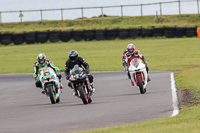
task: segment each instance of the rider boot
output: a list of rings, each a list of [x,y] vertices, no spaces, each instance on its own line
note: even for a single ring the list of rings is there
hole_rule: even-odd
[[[90,83],[91,87],[90,88],[91,92],[93,92],[94,94],[95,90],[93,83],[94,82]]]
[[[131,81],[132,86],[134,86],[134,84],[132,80]]]
[[[149,76],[148,74],[148,78],[147,82],[151,81],[149,77]]]

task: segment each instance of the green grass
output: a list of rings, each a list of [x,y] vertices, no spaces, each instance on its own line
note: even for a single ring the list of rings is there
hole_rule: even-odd
[[[28,73],[32,72],[32,68],[33,64],[36,60],[37,55],[42,52],[46,54],[48,60],[52,60],[63,72],[66,59],[67,61],[69,51],[74,49],[78,51],[80,56],[82,56],[90,65],[90,71],[116,71],[123,70],[121,58],[122,58],[122,54],[126,47],[128,43],[132,43],[132,42],[136,45],[136,49],[140,50],[147,59],[149,63],[150,70],[175,71],[180,71],[185,70],[189,68],[193,68],[200,67],[200,63],[199,59],[200,55],[199,48],[200,50],[199,38],[190,38],[168,39],[157,39],[155,38],[153,39],[118,40],[110,41],[102,41],[80,42],[70,42],[66,43],[62,42],[57,43],[35,44],[31,45],[9,46],[5,46],[1,45],[0,50],[0,59],[2,63],[0,65],[0,73]]]
[[[147,58],[149,65],[150,70],[175,71],[181,71],[176,74],[176,82],[177,86],[181,89],[186,89],[190,90],[193,94],[195,98],[194,103],[200,103],[200,87],[199,83],[200,79],[200,51],[199,53],[200,45],[200,38],[175,38],[171,39],[161,38],[148,38],[144,39],[138,38],[140,39],[133,39],[108,41],[74,42],[73,41],[66,43],[63,42],[55,43],[38,44],[26,45],[26,44],[17,46],[13,45],[6,46],[0,45],[0,58],[1,62],[0,67],[0,73],[31,73],[33,70],[33,64],[36,60],[37,55],[42,52],[46,54],[48,59],[53,61],[55,65],[59,67],[64,72],[64,64],[68,57],[68,52],[74,49],[78,51],[80,56],[82,56],[90,65],[90,71],[116,71],[123,70],[122,63],[121,59],[123,50],[125,50],[128,43],[133,43],[136,45],[136,49],[140,50],[145,57]],[[106,128],[89,131],[88,132],[101,132],[134,133],[155,133],[159,132],[166,133],[196,133],[200,132],[199,122],[200,120],[200,112],[199,114],[200,106],[190,105],[193,107],[186,107],[181,110],[180,114],[172,118],[168,117],[161,119],[149,121],[128,125],[124,125],[116,127]]]
[[[134,17],[113,17],[97,18],[83,19],[85,20],[79,19],[74,20],[54,21],[33,22],[13,23],[6,23],[0,24],[0,31],[1,33],[10,32],[19,33],[23,32],[36,31],[44,31],[51,30],[49,31],[58,30],[73,30],[94,29],[102,29],[109,28],[107,29],[116,28],[130,28],[141,27],[141,26],[146,28],[159,27],[167,26],[172,27],[176,26],[179,27],[187,27],[200,26],[200,16],[196,15],[165,15],[157,18],[156,16],[152,16]]]

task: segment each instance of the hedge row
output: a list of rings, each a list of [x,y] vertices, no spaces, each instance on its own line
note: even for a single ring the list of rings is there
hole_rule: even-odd
[[[197,27],[188,28],[184,27],[166,27],[164,28],[159,28],[149,29],[139,28],[119,29],[113,29],[107,30],[109,29],[101,30],[88,30],[78,31],[80,30],[74,31],[54,31],[34,32],[29,32],[21,33],[17,34],[11,33],[0,34],[0,43],[7,45],[13,42],[13,43],[17,45],[26,42],[27,44],[40,43],[44,43],[48,41],[53,42],[61,41],[66,42],[72,39],[76,41],[82,41],[80,40],[90,41],[95,39],[96,40],[112,40],[117,38],[122,39],[132,38],[143,37],[160,37],[164,36],[168,38],[177,37],[181,37],[185,36],[188,37],[192,37],[197,36]]]

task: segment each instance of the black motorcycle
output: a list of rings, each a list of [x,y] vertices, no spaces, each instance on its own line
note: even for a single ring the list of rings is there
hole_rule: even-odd
[[[71,86],[74,90],[75,94],[78,98],[81,98],[84,104],[87,104],[92,102],[91,96],[92,96],[91,86],[89,80],[87,73],[85,73],[83,68],[76,66],[71,70],[70,75],[69,81],[71,82]]]

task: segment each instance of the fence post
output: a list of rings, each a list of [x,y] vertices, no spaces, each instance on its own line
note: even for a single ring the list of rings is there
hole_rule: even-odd
[[[103,14],[103,7],[101,7],[101,17],[103,18],[104,17]]]
[[[82,20],[84,15],[83,12],[83,8],[81,8],[82,12]]]
[[[2,19],[1,12],[0,13],[0,23],[2,23]]]
[[[198,16],[199,14],[199,0],[197,0],[197,4]]]
[[[181,15],[181,1],[180,0],[178,1],[179,3],[179,15]]]
[[[160,1],[160,15],[162,15],[162,3]]]
[[[42,8],[40,11],[41,19],[41,23],[43,20]]]
[[[61,19],[63,22],[63,9],[61,7]]]
[[[143,4],[141,4],[141,16],[143,16]]]
[[[20,20],[21,24],[22,23],[22,19],[23,15],[21,9],[20,12],[20,16],[19,14]]]
[[[123,17],[123,6],[121,4],[121,17]]]

